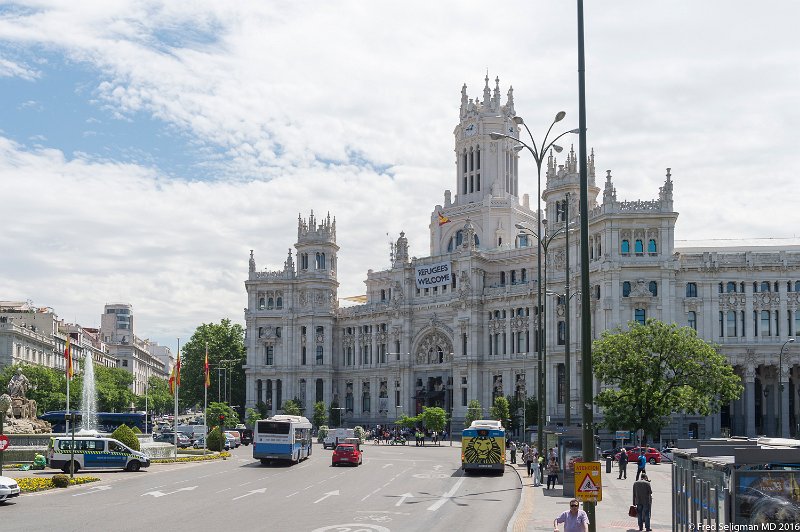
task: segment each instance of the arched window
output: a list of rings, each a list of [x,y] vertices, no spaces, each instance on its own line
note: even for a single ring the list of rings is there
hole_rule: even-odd
[[[726,292],[729,293],[734,293],[738,290],[735,289],[737,288],[735,282],[728,282],[726,285]]]
[[[267,309],[271,309],[270,310],[274,308],[274,299],[271,297],[269,297],[267,303]]]
[[[521,271],[521,281],[522,283],[526,283],[527,281],[527,273],[525,268],[524,267]]]
[[[621,249],[621,253],[626,254],[630,253],[630,245],[628,240],[624,239],[623,241],[622,239]]]
[[[653,254],[657,253],[657,247],[655,239],[650,239],[648,245],[648,253]]]
[[[635,251],[638,255],[639,254],[644,252],[643,243],[641,239],[636,239],[635,242]]]
[[[696,331],[697,329],[697,323],[696,312],[694,311],[689,311],[687,315],[687,319],[688,325],[691,328]]]
[[[258,306],[259,310],[264,310],[265,308],[265,299],[266,298],[262,297],[260,299],[259,297],[259,302]]]
[[[306,365],[307,363],[307,350],[305,346],[301,346],[301,365]]]
[[[770,283],[767,281],[763,281],[762,283],[761,281],[760,290],[762,292],[770,292]]]
[[[653,296],[657,296],[658,289],[656,281],[650,281],[648,286],[649,290],[652,295]]]
[[[631,288],[631,284],[629,281],[625,281],[624,283],[623,281],[623,286],[622,293],[623,297],[628,297],[630,294]]]
[[[510,281],[512,285],[515,285],[516,283],[516,270],[512,270],[511,272],[511,276]]]
[[[278,297],[276,300],[276,307],[277,309],[281,309],[283,308],[282,297]]]
[[[686,297],[697,297],[697,284],[693,282],[691,282],[686,284]]]
[[[280,338],[282,334],[282,330],[281,327],[276,327],[275,330],[275,334],[277,338]]]
[[[557,345],[565,345],[566,339],[566,325],[565,321],[559,321],[557,327]]]

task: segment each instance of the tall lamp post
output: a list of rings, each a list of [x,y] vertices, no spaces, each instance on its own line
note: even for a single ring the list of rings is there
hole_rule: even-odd
[[[785,399],[788,403],[788,397],[784,398],[784,386],[782,372],[782,357],[784,350],[789,343],[795,343],[795,338],[790,338],[783,343],[779,355],[779,367],[778,376],[780,396],[779,397],[779,417],[778,424],[779,428],[778,435],[781,437],[788,437],[788,433],[784,436],[784,427],[788,430],[788,423],[784,426],[783,420],[783,403]]]
[[[554,125],[566,116],[565,111],[560,111],[556,115],[550,125],[541,143],[538,147],[532,133],[522,118],[518,116],[512,117],[515,124],[524,126],[530,138],[530,145],[512,136],[495,132],[490,133],[490,139],[495,140],[506,138],[518,143],[521,148],[526,148],[533,156],[537,169],[537,235],[541,234],[542,225],[541,204],[541,170],[545,155],[551,148],[557,152],[561,152],[562,148],[554,143],[560,138],[568,133],[577,133],[579,130],[571,130],[560,134],[548,143],[548,138]],[[545,393],[544,342],[542,324],[542,253],[541,240],[537,238],[538,242],[537,249],[537,335],[539,342],[537,347],[538,371],[538,383],[537,390],[539,411],[537,427],[537,446],[541,453],[544,447],[543,433],[545,424]]]

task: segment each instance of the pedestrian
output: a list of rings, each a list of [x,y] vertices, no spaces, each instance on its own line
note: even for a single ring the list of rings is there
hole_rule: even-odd
[[[525,463],[528,479],[532,476],[533,452],[531,447],[526,444],[524,448],[522,457]]]
[[[645,474],[645,470],[647,462],[647,460],[644,449],[641,448],[640,455],[637,460],[637,473],[636,478],[637,482],[640,478],[640,475]]]
[[[515,443],[512,439],[509,445],[509,449],[511,458],[511,462],[512,464],[516,464],[516,454],[517,448]]]
[[[626,449],[623,447],[620,451],[619,460],[618,458],[619,474],[618,479],[627,478],[627,473],[626,471],[628,460]]]
[[[551,457],[547,467],[547,471],[548,475],[547,480],[547,489],[554,489],[556,485],[558,477],[559,467],[557,461]],[[552,488],[550,487],[552,482]]]
[[[559,524],[564,522],[564,532],[588,532],[589,528],[589,518],[585,511],[580,509],[580,505],[578,499],[572,499],[570,502],[570,509],[564,512],[555,519],[553,528],[555,532],[559,531]]]
[[[652,488],[646,473],[642,471],[641,478],[634,482],[633,487],[633,503],[637,508],[638,530],[642,531],[644,526],[646,531],[651,531],[650,522],[652,503]]]
[[[538,464],[540,483],[544,480],[545,468],[545,460],[544,456],[544,452],[541,454],[539,454],[538,459]]]

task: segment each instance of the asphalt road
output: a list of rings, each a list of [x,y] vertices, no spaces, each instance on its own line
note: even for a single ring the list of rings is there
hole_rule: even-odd
[[[66,489],[26,494],[0,507],[0,521],[3,530],[83,531],[120,530],[152,531],[159,530],[247,530],[335,532],[439,531],[475,528],[490,531],[504,530],[519,500],[520,484],[516,473],[508,467],[504,476],[465,476],[460,469],[460,447],[375,446],[369,443],[364,446],[364,464],[358,467],[330,467],[331,451],[316,445],[311,458],[294,466],[263,466],[252,458],[252,448],[241,446],[229,460],[202,463],[154,465],[137,473],[114,471],[90,474],[102,477],[102,482]]]

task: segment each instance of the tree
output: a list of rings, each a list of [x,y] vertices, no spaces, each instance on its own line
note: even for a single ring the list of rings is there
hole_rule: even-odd
[[[605,331],[593,344],[593,367],[595,376],[605,385],[615,386],[599,393],[595,401],[604,411],[605,425],[611,430],[643,429],[646,435],[656,436],[669,422],[669,417],[672,412],[706,415],[719,411],[722,405],[738,398],[743,390],[740,380],[724,357],[711,345],[699,338],[693,329],[650,319],[644,325],[634,322],[628,323],[628,330]]]
[[[181,349],[182,367],[181,373],[180,402],[181,406],[204,404],[204,366],[207,341],[211,386],[208,394],[212,396],[212,390],[221,390],[221,378],[228,381],[231,396],[230,405],[245,405],[245,375],[242,367],[246,360],[246,352],[244,344],[244,331],[240,325],[231,323],[230,319],[222,319],[219,324],[203,324],[197,328],[190,339]],[[225,373],[218,374],[218,367],[226,367],[228,375],[225,379]]]
[[[256,403],[256,408],[260,415],[262,419],[266,419],[268,416],[268,411],[266,403],[264,401],[260,401]]]
[[[132,449],[138,451],[140,450],[140,444],[138,438],[131,428],[124,424],[122,424],[111,434],[111,438],[118,440]]]
[[[470,426],[473,420],[474,421],[482,418],[482,407],[479,401],[472,399],[468,404],[467,411],[464,422],[464,427],[466,428]]]
[[[293,400],[288,400],[283,403],[283,407],[282,409],[284,414],[288,415],[292,415],[299,416],[302,414],[300,406],[296,400],[292,399]]]
[[[433,431],[442,432],[447,425],[448,416],[445,410],[439,407],[423,407],[423,411],[417,418],[428,430]]]
[[[508,430],[512,431],[518,428],[526,428],[532,425],[536,425],[538,418],[538,403],[535,396],[530,396],[525,399],[514,396],[508,396],[509,408],[512,420],[509,424]],[[523,410],[525,418],[524,425],[522,421]]]
[[[120,368],[112,368],[96,365],[94,369],[95,371],[95,382],[97,393],[98,407],[98,411],[109,412],[119,412],[126,411],[134,402],[135,396],[130,389],[134,379],[132,373]]]
[[[174,400],[173,396],[169,391],[168,381],[156,376],[151,376],[148,380],[147,409],[152,414],[163,414],[172,412],[174,409]],[[138,410],[144,410],[145,406],[145,395],[135,396],[135,403]]]
[[[326,414],[324,402],[320,401],[315,403],[314,403],[312,420],[313,426],[320,427],[326,424],[328,419]]]
[[[226,427],[232,427],[239,423],[238,414],[225,403],[217,402],[211,402],[208,406],[206,413],[206,422],[207,426],[220,426],[220,415],[224,416],[224,420],[222,423],[223,428]]]
[[[260,413],[256,410],[252,408],[247,408],[245,417],[246,423],[249,427],[255,427],[256,422],[261,418]]]
[[[418,423],[418,417],[408,417],[405,413],[401,413],[395,424],[408,429],[413,429]]]
[[[220,452],[224,449],[225,437],[224,437],[220,428],[215,426],[208,435],[206,439],[206,446],[208,450]]]
[[[490,409],[490,415],[492,419],[499,420],[506,429],[509,429],[509,424],[510,414],[509,403],[506,397],[500,396],[495,398],[493,406]]]

